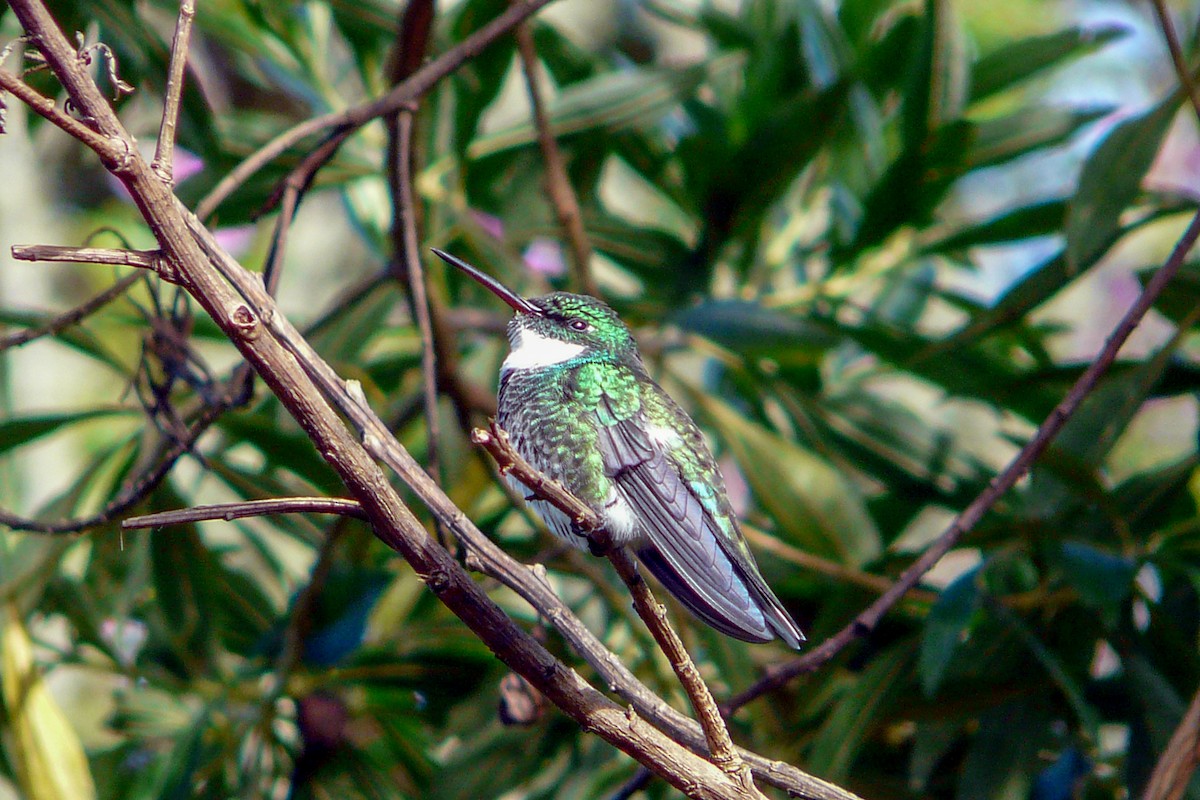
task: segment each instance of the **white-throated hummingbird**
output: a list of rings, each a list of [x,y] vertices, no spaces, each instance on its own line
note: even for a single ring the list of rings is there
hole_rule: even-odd
[[[777,637],[797,649],[805,637],[760,574],[726,494],[723,477],[698,426],[648,374],[629,329],[609,306],[594,297],[558,292],[528,300],[455,256],[436,249],[434,253],[487,288],[517,312],[506,328],[511,351],[501,366],[497,423],[508,432],[513,446],[535,469],[556,480],[600,515],[614,545],[630,547],[659,582],[700,620],[731,637],[750,642],[767,642]],[[529,502],[559,539],[585,549],[589,541],[570,519],[543,499],[531,498]]]

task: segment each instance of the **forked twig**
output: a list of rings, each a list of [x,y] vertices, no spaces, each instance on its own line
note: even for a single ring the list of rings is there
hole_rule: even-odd
[[[150,167],[169,186],[174,186],[173,155],[181,100],[188,55],[191,30],[195,14],[195,0],[180,0],[178,17],[173,38],[165,92],[164,105],[155,154]]]

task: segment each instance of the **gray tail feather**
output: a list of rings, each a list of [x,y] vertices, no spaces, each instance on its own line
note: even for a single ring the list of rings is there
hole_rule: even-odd
[[[716,602],[698,591],[652,547],[642,547],[637,552],[639,559],[664,587],[692,613],[707,625],[732,638],[754,643],[766,643],[778,637],[790,647],[799,649],[805,637],[791,617],[769,588],[757,581],[746,581],[747,585],[761,616],[753,614],[733,603]]]

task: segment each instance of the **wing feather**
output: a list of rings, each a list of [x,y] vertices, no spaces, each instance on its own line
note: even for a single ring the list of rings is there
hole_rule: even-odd
[[[736,546],[728,546],[716,520],[685,478],[669,450],[650,441],[644,417],[640,413],[620,419],[606,397],[601,398],[600,445],[606,471],[615,484],[617,492],[631,507],[642,524],[644,537],[636,551],[645,566],[675,596],[705,623],[726,634],[746,641],[765,642],[778,636],[795,648],[804,637],[749,560]]]

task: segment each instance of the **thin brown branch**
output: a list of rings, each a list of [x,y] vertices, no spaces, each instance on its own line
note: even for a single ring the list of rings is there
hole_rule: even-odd
[[[706,736],[713,762],[725,772],[742,781],[745,790],[753,796],[758,795],[750,773],[734,747],[715,701],[678,636],[667,619],[665,609],[656,601],[647,584],[640,576],[630,554],[622,547],[612,547],[601,517],[562,486],[533,468],[511,445],[505,432],[493,423],[491,433],[478,429],[472,431],[472,442],[488,450],[504,474],[513,476],[537,496],[550,502],[589,533],[589,539],[598,542],[631,592],[635,607],[674,669],[691,702]]]
[[[1142,800],[1182,800],[1200,760],[1200,690],[1193,697],[1189,706],[1161,756],[1157,762],[1142,796]]]
[[[89,516],[51,521],[28,518],[0,509],[0,526],[34,533],[55,535],[79,533],[109,524],[140,503],[160,484],[181,456],[189,452],[199,438],[228,407],[222,404],[204,408],[189,428],[185,438],[164,437],[157,453],[148,459],[148,466],[126,480],[117,495],[100,510]]]
[[[1110,335],[1101,351],[1010,464],[959,515],[914,563],[904,570],[893,585],[843,629],[800,658],[769,671],[765,677],[727,702],[724,708],[728,714],[762,695],[778,688],[797,676],[812,672],[825,664],[856,639],[873,631],[881,618],[962,538],[1029,469],[1097,385],[1130,335],[1150,309],[1162,290],[1178,271],[1200,235],[1200,211],[1193,218],[1168,259],[1154,275]]]
[[[546,186],[560,226],[569,244],[574,290],[599,297],[599,292],[590,270],[591,248],[583,223],[580,207],[575,193],[571,186],[565,163],[546,112],[539,81],[539,67],[535,44],[530,26],[524,22],[516,27],[514,33],[522,63],[531,109],[546,170]]]
[[[227,197],[260,169],[290,148],[307,138],[324,132],[344,128],[355,130],[370,121],[394,113],[422,96],[440,81],[533,14],[554,0],[519,0],[509,8],[380,98],[352,108],[307,120],[280,134],[242,162],[222,179],[197,205],[196,214],[202,219],[208,218]]]
[[[428,445],[427,465],[431,475],[440,483],[442,479],[439,456],[440,428],[438,410],[438,385],[434,335],[417,231],[417,218],[412,181],[412,147],[414,116],[410,111],[400,111],[396,119],[396,153],[393,161],[395,173],[393,184],[394,211],[393,240],[399,247],[395,257],[403,263],[402,273],[406,277],[411,304],[422,341],[422,371]]]
[[[140,529],[192,523],[209,520],[221,520],[228,521],[252,517],[302,513],[333,514],[365,519],[366,515],[357,501],[347,499],[319,497],[288,497],[205,505],[127,518],[121,522],[122,529]]]
[[[317,380],[332,397],[341,392],[337,405],[359,431],[368,450],[399,475],[467,548],[467,565],[490,576],[512,589],[551,623],[585,661],[602,677],[604,684],[651,721],[695,752],[708,752],[707,738],[697,722],[672,708],[647,687],[583,625],[536,571],[514,560],[479,531],[439,489],[366,404],[354,383],[329,385],[337,376],[326,376]],[[756,778],[788,792],[790,796],[818,800],[855,800],[855,795],[782,762],[739,748],[740,756],[750,765]],[[321,372],[321,365],[313,365],[315,372]]]
[[[151,169],[169,186],[174,186],[173,156],[182,92],[188,56],[191,31],[195,13],[194,0],[180,0],[179,9],[172,45],[166,85],[164,106],[154,158],[151,163]]]
[[[16,97],[38,114],[98,154],[107,165],[118,162],[122,159],[127,151],[122,147],[120,142],[105,137],[60,109],[52,99],[43,96],[15,75],[0,68],[0,93],[7,92]]]
[[[1200,92],[1197,87],[1176,32],[1168,9],[1164,0],[1150,0],[1168,49],[1176,75],[1188,98],[1198,118],[1200,118]]]
[[[36,327],[16,332],[0,338],[0,352],[23,345],[42,337],[56,334],[79,323],[88,316],[119,297],[144,276],[139,273],[134,273],[124,277],[112,286],[90,299]]]
[[[354,131],[343,128],[334,132],[309,153],[283,180],[269,199],[261,213],[265,213],[278,206],[279,213],[263,271],[263,281],[269,294],[275,295],[281,275],[290,227],[301,201],[315,179],[316,174],[333,156],[339,147]]]
[[[55,262],[88,263],[118,266],[128,266],[160,272],[165,266],[161,250],[131,250],[50,245],[39,244],[37,245],[13,245],[10,250],[12,257],[16,260],[34,262]]]
[[[388,182],[392,203],[392,223],[390,232],[393,254],[393,274],[406,282],[410,308],[421,338],[422,348],[422,391],[427,437],[426,467],[435,482],[441,486],[443,478],[439,455],[441,438],[439,413],[438,370],[430,306],[419,244],[418,213],[413,186],[415,110],[405,108],[385,118],[388,134],[386,153]],[[393,85],[401,83],[417,70],[427,48],[435,10],[434,0],[413,0],[405,6],[395,44],[389,59],[388,76]],[[447,545],[444,527],[438,524],[438,538],[443,545]]]

